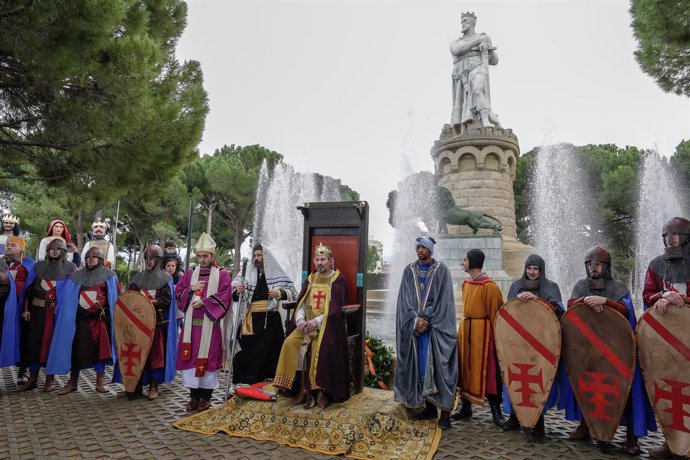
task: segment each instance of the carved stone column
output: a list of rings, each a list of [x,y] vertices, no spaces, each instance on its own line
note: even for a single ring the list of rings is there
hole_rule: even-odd
[[[449,125],[445,125],[439,140],[435,141],[431,152],[439,185],[444,187],[450,191],[458,207],[481,212],[497,219],[503,227],[501,233],[503,241],[503,269],[512,276],[521,276],[525,259],[535,248],[523,244],[517,240],[513,184],[515,177],[516,163],[520,153],[517,136],[509,129],[494,127],[472,127],[460,135],[456,135]],[[471,234],[472,230],[467,226],[448,225],[449,235],[458,235]],[[493,230],[481,229],[478,234],[490,234]]]

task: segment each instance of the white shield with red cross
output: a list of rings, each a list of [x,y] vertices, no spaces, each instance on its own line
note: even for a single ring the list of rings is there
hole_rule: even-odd
[[[156,311],[151,301],[143,294],[137,291],[126,291],[117,300],[114,311],[114,322],[116,349],[119,367],[122,377],[123,384],[127,392],[134,392],[146,363],[151,346],[156,325]]]
[[[515,413],[521,425],[526,428],[533,428],[541,415],[557,373],[561,346],[560,322],[552,310],[544,301],[538,300],[523,301],[514,299],[503,305],[497,316],[495,327],[495,336],[496,350],[500,365],[502,378],[505,384]]]
[[[669,306],[665,314],[660,316],[656,310],[650,309],[642,315],[637,326],[638,353],[648,395],[661,425],[670,449],[674,454],[684,457],[690,455],[690,309],[687,305],[683,307]]]

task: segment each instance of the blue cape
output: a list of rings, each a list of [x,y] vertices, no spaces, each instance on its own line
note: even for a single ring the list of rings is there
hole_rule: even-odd
[[[10,290],[5,302],[4,309],[4,318],[2,326],[2,341],[0,344],[0,368],[5,367],[13,366],[20,361],[19,347],[20,339],[20,319],[15,280],[9,275]]]
[[[645,389],[640,367],[637,361],[634,372],[632,385],[629,397],[632,409],[630,418],[626,414],[621,418],[620,426],[631,424],[633,429],[633,434],[637,436],[646,436],[648,431],[656,431],[657,427],[653,410],[650,403]],[[558,409],[565,409],[565,416],[567,420],[583,421],[583,419],[581,411],[571,389],[569,382],[559,400]],[[627,318],[634,332],[636,328],[636,320],[635,313],[631,298],[628,295],[622,299],[627,307],[628,312]],[[568,383],[567,375],[564,369],[559,369]]]
[[[71,369],[72,346],[76,329],[76,319],[81,285],[74,283],[70,278],[58,281],[56,289],[57,304],[54,336],[52,340],[46,366],[46,374],[67,374]],[[114,305],[119,295],[117,277],[114,275],[106,280],[107,290],[107,297],[110,313],[110,318],[113,318]],[[111,339],[111,352],[114,364],[116,360],[115,348]],[[111,337],[115,336],[111,320]]]
[[[163,372],[163,379],[161,383],[169,383],[175,380],[177,369],[176,370],[177,354],[177,336],[178,326],[176,318],[177,308],[173,280],[168,280],[168,285],[172,297],[172,301],[169,310],[167,321],[167,337],[165,347],[165,362]],[[122,383],[122,378],[119,366],[115,366],[113,373],[113,377],[112,382],[117,383]],[[145,368],[141,377],[141,383],[146,386],[151,378],[150,372]],[[113,342],[115,337],[113,333]]]

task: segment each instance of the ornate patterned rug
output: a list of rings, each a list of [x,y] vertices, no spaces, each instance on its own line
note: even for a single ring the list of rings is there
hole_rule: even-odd
[[[259,440],[270,440],[293,447],[297,447],[330,455],[344,455],[351,458],[364,459],[396,458],[401,459],[431,459],[438,447],[442,432],[435,421],[413,421],[407,409],[402,405],[393,401],[393,392],[368,388],[344,403],[334,404],[323,410],[317,407],[307,410],[299,406],[292,406],[290,398],[279,397],[277,402],[271,402],[233,397],[224,405],[196,414],[173,423],[176,428],[211,435],[222,431],[232,436],[248,437]]]

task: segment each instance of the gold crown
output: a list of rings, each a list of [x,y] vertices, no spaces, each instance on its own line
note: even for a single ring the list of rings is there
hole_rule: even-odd
[[[104,222],[99,218],[100,219],[98,219],[92,223],[92,228],[99,226],[106,227],[107,227],[106,223]]]
[[[20,223],[20,219],[13,215],[7,214],[3,216],[2,220],[3,222],[5,221],[10,222],[15,224],[19,224]]]
[[[465,12],[461,14],[461,19],[467,17],[473,18],[476,21],[477,18],[474,12]]]
[[[321,255],[323,255],[330,258],[331,256],[331,250],[328,246],[324,245],[321,241],[315,248],[314,252],[314,256]]]

